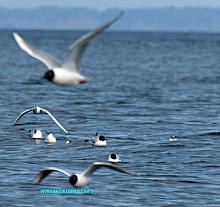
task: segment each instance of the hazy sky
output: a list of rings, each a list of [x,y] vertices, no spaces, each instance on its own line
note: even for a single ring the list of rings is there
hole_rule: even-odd
[[[85,7],[101,9],[112,8],[112,7],[117,8],[117,7],[122,8],[133,8],[154,7],[165,7],[169,6],[182,7],[190,6],[194,7],[197,6],[202,7],[200,6],[211,7],[220,7],[220,0],[0,0],[0,7],[17,8],[37,7],[42,6],[48,6],[79,7]]]

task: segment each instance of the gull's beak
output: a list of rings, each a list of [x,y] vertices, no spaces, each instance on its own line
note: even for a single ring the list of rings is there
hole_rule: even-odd
[[[85,78],[84,80],[80,80],[79,83],[79,84],[83,84],[87,82],[87,80]]]

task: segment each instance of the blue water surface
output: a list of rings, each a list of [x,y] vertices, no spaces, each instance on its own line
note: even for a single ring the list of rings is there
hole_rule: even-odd
[[[150,33],[106,32],[102,34],[90,45],[81,62],[81,73],[90,79],[89,83],[75,87],[63,87],[54,85],[42,79],[47,69],[43,64],[32,58],[19,48],[13,38],[12,31],[0,31],[0,156],[0,206],[28,207],[35,206],[125,206],[179,206],[220,206],[220,118],[220,34]],[[57,173],[52,174],[39,185],[31,184],[38,171],[46,167],[58,167],[73,173],[82,171],[91,163],[97,161],[106,161],[111,152],[118,152],[123,162],[118,165],[134,172],[135,176],[126,175],[106,169],[100,169],[94,174],[92,183],[85,189],[92,189],[94,193],[78,195],[42,194],[40,189],[74,189],[62,175]],[[63,60],[70,44],[86,32],[66,31],[17,31],[31,43]],[[19,113],[35,106],[40,106],[49,110],[71,133],[66,136],[52,121],[47,115],[38,115],[28,114],[21,119],[16,127],[8,129]],[[57,143],[53,145],[38,143],[28,138],[28,130],[41,129],[46,137],[46,131],[51,131],[57,136]],[[106,136],[108,143],[108,147],[95,147],[83,140],[91,138],[97,131]],[[178,140],[173,142],[169,141],[170,135],[175,135]],[[65,143],[67,139],[72,139],[73,143],[69,145]]]

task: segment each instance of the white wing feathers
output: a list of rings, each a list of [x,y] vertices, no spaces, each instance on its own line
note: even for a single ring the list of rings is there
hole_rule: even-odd
[[[58,168],[53,167],[49,167],[39,172],[35,178],[33,182],[34,184],[38,184],[45,178],[53,172],[59,172],[63,174],[68,177],[69,177],[72,175],[63,170]]]
[[[127,170],[117,166],[110,163],[102,162],[96,162],[92,164],[83,172],[83,174],[84,176],[89,177],[98,169],[102,167],[108,168],[122,173],[129,174],[133,174]]]
[[[64,132],[68,134],[68,132],[56,119],[50,112],[42,108],[41,109],[41,110],[49,115],[52,119]]]
[[[19,34],[15,33],[13,33],[13,35],[15,39],[19,46],[31,56],[37,59],[45,64],[48,68],[48,69],[61,68],[61,67],[65,69],[75,71],[79,71],[79,67],[80,61],[87,47],[90,43],[92,39],[96,37],[99,34],[110,26],[116,21],[123,15],[123,12],[120,12],[119,14],[108,22],[92,32],[90,32],[84,35],[76,41],[70,46],[70,52],[62,65],[56,58],[45,52],[33,46],[29,43],[24,40]]]
[[[52,119],[58,126],[60,128],[66,133],[68,134],[68,132],[57,120],[50,112],[40,107],[38,107],[41,111],[40,113],[44,112],[45,113],[51,117]],[[34,108],[28,109],[24,111],[17,117],[15,121],[11,126],[11,127],[13,126],[19,121],[22,116],[31,111],[33,111],[37,108],[35,106]]]
[[[56,67],[61,67],[61,65],[59,61],[54,57],[47,53],[41,50],[36,48],[29,43],[24,40],[19,34],[15,33],[13,33],[13,35],[17,43],[20,47],[22,49],[28,53],[31,56],[37,59],[45,64],[48,68],[48,69],[52,69]]]
[[[99,34],[109,27],[123,15],[123,12],[119,12],[121,13],[115,17],[111,20],[94,31],[92,32],[90,32],[84,35],[76,41],[70,46],[70,52],[64,62],[63,67],[69,70],[73,70],[78,71],[79,69],[79,64],[82,57],[87,47],[90,43],[92,39],[93,39]]]
[[[19,114],[19,115],[14,122],[10,127],[12,127],[19,121],[22,116],[29,112],[33,110],[35,108],[30,108],[32,109],[28,109]]]

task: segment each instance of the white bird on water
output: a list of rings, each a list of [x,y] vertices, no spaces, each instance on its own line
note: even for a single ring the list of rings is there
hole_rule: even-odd
[[[46,143],[56,143],[56,138],[53,133],[49,132],[45,140]]]
[[[110,163],[102,162],[96,162],[92,164],[83,172],[78,174],[70,174],[63,170],[58,168],[52,167],[47,168],[39,172],[33,182],[34,184],[38,184],[51,173],[54,172],[59,172],[63,174],[68,177],[69,181],[69,183],[73,186],[77,188],[81,188],[91,183],[92,179],[91,178],[92,174],[98,169],[102,167],[108,168],[119,172],[132,175],[132,173],[127,170],[114,165]]]
[[[99,34],[110,26],[122,16],[124,12],[120,12],[120,14],[115,17],[111,20],[94,31],[87,33],[73,43],[70,47],[70,52],[62,65],[59,60],[47,53],[41,50],[36,48],[29,43],[24,40],[18,33],[12,33],[15,39],[19,46],[31,56],[37,59],[42,62],[48,67],[49,71],[46,72],[44,78],[58,85],[76,85],[86,83],[88,79],[84,76],[80,74],[80,61],[87,47],[94,38]]]
[[[173,141],[177,141],[177,140],[176,136],[172,135],[169,140],[172,142]]]
[[[42,134],[41,130],[37,129],[32,132],[30,129],[29,133],[29,137],[35,139],[42,139]]]
[[[19,114],[20,115],[16,118],[15,122],[10,126],[12,127],[19,121],[21,117],[25,115],[25,114],[29,112],[33,112],[35,114],[48,114],[52,119],[58,126],[60,128],[66,133],[68,134],[68,132],[55,118],[49,111],[38,106],[30,109],[28,109],[26,110]]]
[[[172,135],[169,140],[172,141],[177,141],[177,140],[176,136]]]
[[[121,161],[119,155],[116,153],[111,153],[108,158],[108,161],[114,163],[122,162]]]
[[[106,136],[100,135],[99,137],[98,133],[98,131],[94,137],[92,137],[93,145],[96,146],[102,147],[103,146],[107,146],[107,141],[105,137]]]

